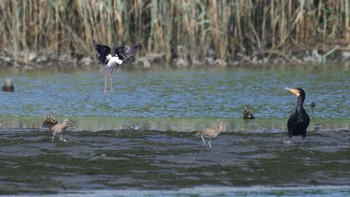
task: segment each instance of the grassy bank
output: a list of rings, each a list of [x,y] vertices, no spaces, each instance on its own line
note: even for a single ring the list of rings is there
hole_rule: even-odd
[[[347,50],[347,46],[350,42],[350,4],[348,0],[307,0],[303,1],[273,0],[210,0],[206,1],[198,0],[151,0],[145,1],[137,0],[127,1],[117,0],[113,1],[93,0],[89,1],[79,0],[49,0],[45,1],[33,0],[6,0],[0,2],[0,41],[2,46],[0,52],[4,56],[9,56],[15,59],[21,58],[28,59],[22,52],[46,53],[54,57],[59,57],[63,55],[68,58],[95,57],[94,45],[99,42],[111,45],[117,45],[133,42],[142,42],[145,47],[145,55],[156,54],[164,61],[171,64],[175,60],[181,59],[185,62],[193,63],[204,61],[209,57],[215,60],[222,60],[226,62],[239,61],[245,58],[279,56],[287,60],[291,55],[297,55],[300,51],[315,50],[324,56],[339,51],[334,48]]]

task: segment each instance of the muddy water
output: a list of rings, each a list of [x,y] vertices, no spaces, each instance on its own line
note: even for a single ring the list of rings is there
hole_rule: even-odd
[[[16,86],[16,93],[1,93],[0,107],[0,190],[1,194],[44,194],[59,193],[69,195],[156,195],[169,196],[181,194],[188,195],[249,195],[264,196],[287,195],[325,195],[345,196],[350,195],[350,182],[349,101],[350,71],[325,70],[234,70],[117,72],[114,76],[115,90],[112,94],[103,95],[103,75],[95,72],[49,73],[0,73],[1,80],[10,75]],[[295,107],[295,97],[282,88],[298,86],[305,88],[307,95],[305,107],[311,117],[311,122],[306,139],[294,137],[290,143],[286,143],[286,120]],[[67,142],[56,140],[51,144],[51,136],[40,126],[46,113],[52,113],[61,121],[63,117],[68,117],[77,122],[70,124],[64,136]],[[213,149],[203,144],[201,138],[190,133],[195,130],[216,126],[220,120],[228,123],[223,134],[212,140]],[[245,122],[241,118],[245,105],[255,113],[256,120]],[[316,109],[311,109],[308,105],[312,101],[316,102]]]
[[[332,132],[312,133],[304,140],[295,137],[290,144],[283,143],[286,138],[285,133],[258,133],[226,132],[211,141],[213,148],[202,144],[202,140],[188,132],[167,131],[109,130],[94,132],[89,131],[67,132],[63,137],[69,141],[65,142],[56,139],[52,144],[48,133],[34,129],[20,129],[18,130],[2,130],[2,135],[0,139],[1,174],[0,189],[3,194],[24,193],[38,193],[90,191],[113,190],[175,190],[203,186],[229,187],[276,186],[287,189],[291,187],[322,186],[343,186],[350,185],[350,161],[349,154],[350,148],[348,132]]]

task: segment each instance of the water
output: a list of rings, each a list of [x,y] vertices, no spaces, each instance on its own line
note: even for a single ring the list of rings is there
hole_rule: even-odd
[[[95,71],[59,73],[40,72],[32,73],[0,73],[1,80],[10,76],[15,84],[16,91],[12,93],[0,93],[0,134],[0,194],[45,194],[58,193],[68,195],[153,195],[157,196],[190,195],[216,195],[229,196],[233,195],[266,196],[286,195],[313,196],[346,196],[350,194],[350,160],[348,156],[350,147],[349,130],[349,105],[350,71],[343,69],[338,70],[326,69],[289,69],[230,69],[143,71],[121,71],[114,74],[113,79],[115,90],[112,94],[103,95],[103,75]],[[296,99],[294,95],[283,89],[287,87],[302,87],[306,92],[305,108],[312,118],[305,141],[295,136],[290,144],[286,144],[286,121],[295,108]],[[64,117],[68,117],[76,122],[70,124],[63,137],[69,142],[62,142],[57,139],[51,144],[50,135],[40,126],[46,113],[53,113],[61,122]],[[202,145],[201,138],[190,133],[197,129],[218,126],[218,120],[228,123],[223,134],[212,140],[213,149]],[[246,122],[242,120],[242,114],[246,105],[258,119]],[[317,104],[314,110],[309,105],[313,101]]]

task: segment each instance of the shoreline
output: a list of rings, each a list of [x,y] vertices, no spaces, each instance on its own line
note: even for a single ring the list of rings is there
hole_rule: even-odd
[[[213,56],[204,58],[200,60],[190,60],[183,58],[174,58],[168,64],[164,54],[151,53],[138,55],[136,58],[127,62],[126,69],[137,70],[145,70],[158,68],[173,69],[213,68],[259,68],[284,67],[287,65],[291,67],[317,67],[327,65],[341,65],[348,69],[350,66],[350,48],[343,48],[339,49],[335,48],[333,51],[323,54],[316,50],[311,51],[305,50],[291,55],[282,53],[281,52],[269,50],[251,53],[251,55],[235,54],[235,58],[217,59]],[[86,70],[95,69],[99,66],[103,65],[98,63],[97,57],[92,57],[88,56],[79,58],[77,57],[72,57],[67,54],[58,55],[47,54],[20,52],[16,59],[8,55],[0,54],[0,68],[6,70],[23,71],[56,70],[60,71],[81,70]]]

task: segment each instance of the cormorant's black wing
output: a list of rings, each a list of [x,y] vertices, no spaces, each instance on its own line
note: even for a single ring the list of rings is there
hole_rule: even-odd
[[[303,139],[306,135],[306,131],[308,126],[310,122],[310,119],[308,115],[305,111],[303,111],[302,115],[298,114],[297,111],[290,116],[287,123],[288,133],[289,137],[291,137],[294,135],[302,135]]]

